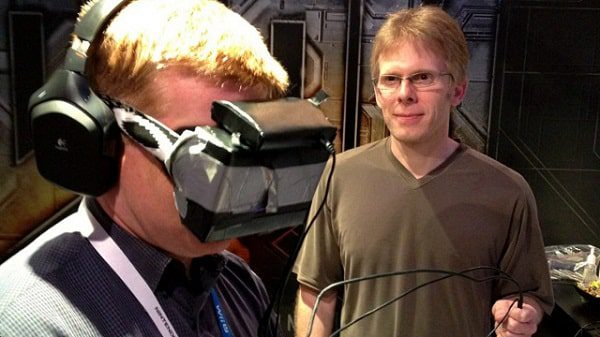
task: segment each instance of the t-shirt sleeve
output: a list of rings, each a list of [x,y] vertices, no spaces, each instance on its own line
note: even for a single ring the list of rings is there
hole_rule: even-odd
[[[337,234],[333,227],[332,214],[333,201],[335,198],[335,172],[332,179],[330,191],[326,191],[328,178],[332,165],[332,161],[330,160],[324,170],[319,184],[314,195],[305,230],[307,233],[295,264],[294,271],[297,275],[297,279],[299,283],[319,291],[332,283],[339,281],[343,278]],[[325,204],[321,208],[324,198],[326,198]],[[314,221],[311,225],[311,223],[314,217]]]
[[[505,254],[501,257],[500,268],[517,281],[522,291],[528,295],[535,297],[547,314],[551,314],[554,304],[554,300],[551,280],[549,274],[549,270],[545,253],[543,239],[539,223],[536,204],[533,193],[523,178],[521,182],[523,192],[521,196],[516,199],[513,206],[513,212]],[[495,297],[500,298],[519,292],[514,283],[507,281],[500,281],[495,289]]]

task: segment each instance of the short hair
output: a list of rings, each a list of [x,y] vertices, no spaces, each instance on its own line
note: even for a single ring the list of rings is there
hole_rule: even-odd
[[[123,100],[140,108],[152,103],[153,95],[146,91],[150,83],[163,69],[178,68],[188,74],[214,80],[216,84],[232,80],[241,88],[258,87],[264,90],[267,99],[284,95],[288,85],[288,75],[281,65],[270,54],[259,31],[241,16],[217,1],[207,0],[132,0],[116,14],[104,31],[102,37],[97,37],[90,47],[85,70],[92,88],[99,93]],[[80,18],[99,0],[92,0],[81,7]]]
[[[458,82],[466,81],[469,54],[465,37],[456,20],[438,6],[426,5],[419,7],[402,9],[389,15],[377,33],[373,44],[370,63],[372,77],[376,79],[379,75],[379,67],[378,62],[381,54],[406,42],[419,43],[437,53],[444,59],[449,71]]]

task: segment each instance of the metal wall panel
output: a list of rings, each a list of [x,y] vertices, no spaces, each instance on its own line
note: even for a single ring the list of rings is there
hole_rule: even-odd
[[[600,192],[600,153],[599,149],[600,85],[600,5],[597,1],[541,1],[512,1],[503,10],[494,95],[491,124],[490,154],[502,162],[522,173],[531,185],[537,199],[541,224],[546,244],[588,243],[600,246]]]

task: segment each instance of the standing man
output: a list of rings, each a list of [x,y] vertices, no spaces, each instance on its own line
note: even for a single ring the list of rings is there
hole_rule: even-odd
[[[256,336],[260,319],[267,306],[268,295],[261,281],[241,259],[226,251],[229,241],[202,242],[182,224],[173,199],[173,184],[160,160],[138,143],[121,134],[122,149],[117,156],[119,165],[117,182],[96,198],[85,197],[78,212],[50,229],[34,242],[0,266],[0,336],[144,336]],[[263,100],[283,96],[288,84],[287,73],[269,53],[259,32],[240,16],[214,0],[133,0],[127,2],[95,38],[88,49],[85,71],[91,87],[100,96],[126,104],[157,120],[172,130],[215,125],[210,114],[212,102],[216,100]],[[82,7],[81,18],[101,1],[93,1]],[[90,237],[79,231],[94,225],[94,233]]]
[[[451,110],[463,100],[467,87],[468,50],[465,38],[456,21],[439,7],[423,6],[418,8],[404,9],[390,15],[377,34],[372,49],[371,68],[377,104],[381,109],[391,137],[342,153],[339,157],[328,192],[324,178],[315,195],[312,213],[316,213],[316,207],[326,195],[325,206],[307,236],[295,268],[300,285],[297,307],[297,337],[307,336],[308,321],[318,292],[334,282],[384,273],[402,272],[406,274],[347,284],[326,292],[318,308],[310,336],[329,336],[334,326],[347,326],[341,336],[403,336],[410,337],[441,336],[486,336],[498,323],[497,336],[532,336],[545,312],[549,314],[553,306],[553,297],[534,197],[527,183],[519,174],[488,157],[450,138],[448,133]],[[434,281],[449,274],[409,270],[424,269],[459,272],[480,266],[499,268],[518,283],[525,297],[521,308],[512,305],[520,290],[506,279],[478,282],[456,276]],[[480,281],[498,274],[489,268],[463,274]],[[398,296],[396,301],[361,319],[361,315]],[[341,298],[340,322],[334,322],[336,307]],[[416,290],[410,290],[427,282],[432,283]]]

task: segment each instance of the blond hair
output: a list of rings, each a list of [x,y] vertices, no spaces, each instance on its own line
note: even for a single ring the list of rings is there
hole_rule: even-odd
[[[153,96],[148,91],[150,82],[162,70],[171,67],[181,69],[190,74],[214,80],[216,84],[226,81],[233,81],[242,88],[258,87],[264,90],[267,99],[284,95],[288,85],[288,76],[284,69],[270,54],[259,31],[239,15],[217,1],[203,0],[131,0],[110,22],[101,37],[97,37],[90,48],[86,68],[86,73],[93,89],[102,94],[125,100],[140,107],[150,104]],[[82,7],[80,18],[98,1],[92,0]]]
[[[437,53],[444,59],[449,71],[458,83],[466,80],[469,54],[465,37],[456,20],[439,7],[428,5],[415,8],[406,8],[390,14],[377,33],[373,44],[370,63],[372,78],[376,78],[380,75],[378,61],[381,54],[406,42],[411,43],[419,43]]]

